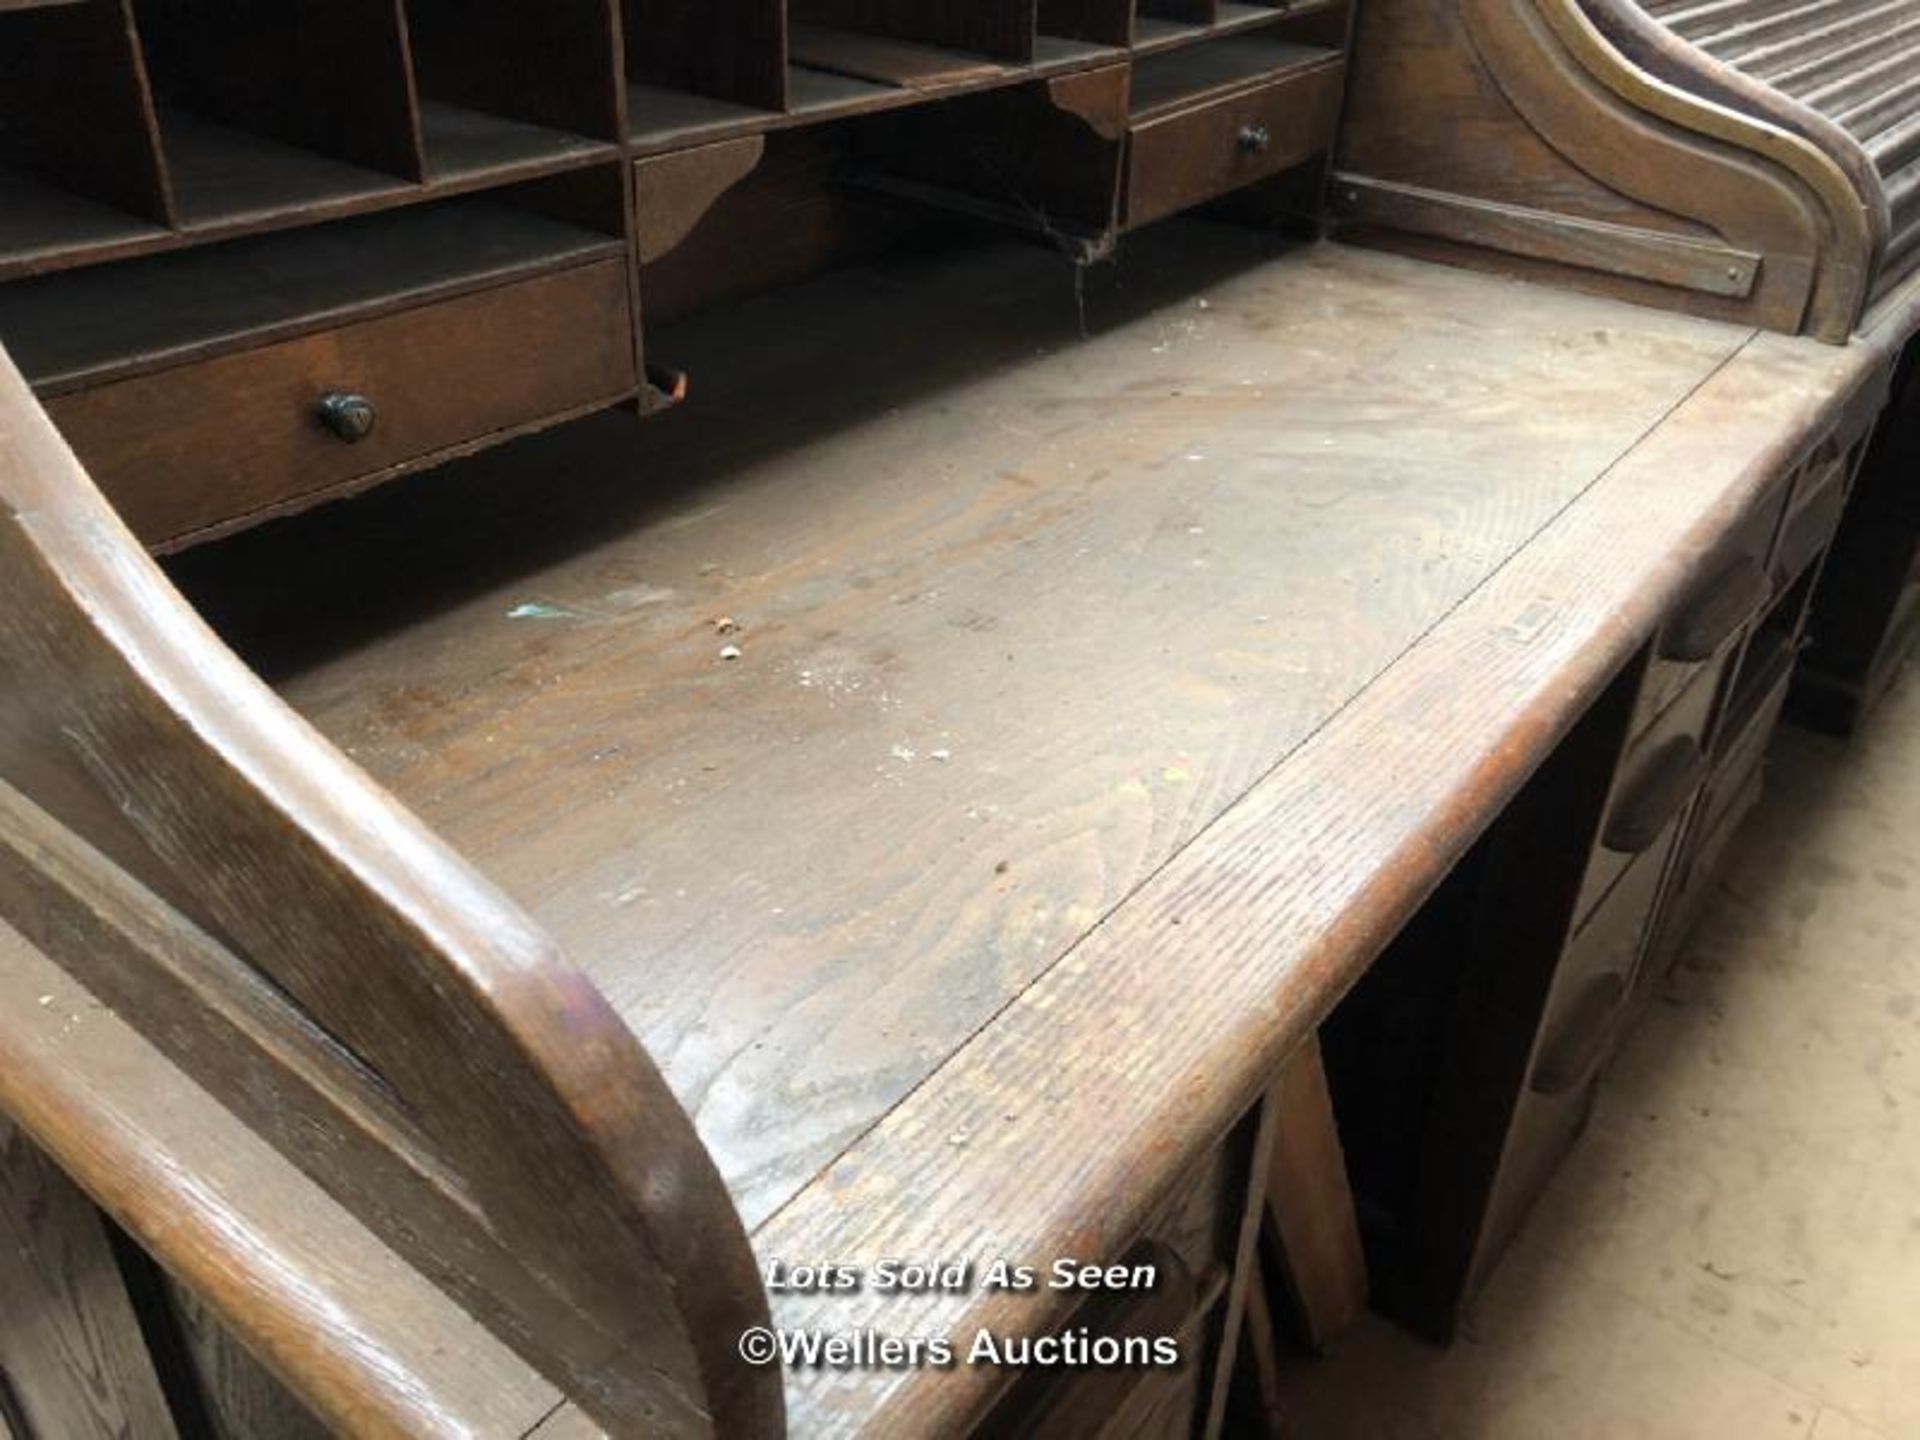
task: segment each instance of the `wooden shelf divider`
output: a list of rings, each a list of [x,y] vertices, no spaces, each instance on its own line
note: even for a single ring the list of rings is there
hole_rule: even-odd
[[[173,222],[173,201],[144,66],[127,0],[70,0],[61,4],[0,6],[0,276],[17,266],[56,263],[65,252],[105,247],[146,234]]]
[[[623,256],[622,237],[541,214],[544,199],[536,188],[523,204],[513,189],[324,224],[0,285],[0,331],[23,374],[48,397],[417,305],[574,265]]]
[[[1089,42],[1105,46],[1126,47],[1132,43],[1134,30],[1133,0],[1039,0],[1036,21],[1040,35]]]
[[[541,222],[582,235],[633,330],[632,375],[645,375],[646,322],[660,325],[933,232],[954,218],[1032,236],[1088,264],[1111,253],[1123,230],[1267,177],[1240,155],[1225,107],[1341,49],[1344,33],[1310,49],[1351,14],[1351,0],[541,0],[338,0],[325,10],[264,0],[0,0],[0,332],[41,394],[72,403],[89,391],[193,363],[234,368],[230,349],[300,341],[303,328],[357,323],[369,309],[427,307],[441,281],[458,288],[485,259],[449,239],[444,263],[433,257],[448,224],[470,219],[476,239],[531,237]],[[1158,189],[1137,175],[1142,121],[1172,117],[1204,163],[1198,182],[1170,186],[1165,175],[1198,173],[1161,130]],[[1260,111],[1289,141],[1270,169],[1313,159],[1277,90]],[[1333,85],[1300,90],[1296,106],[1325,110]],[[235,517],[195,519],[197,538]],[[640,409],[664,402],[640,385]],[[653,386],[677,399],[680,377]]]
[[[1136,22],[1155,19],[1173,21],[1192,26],[1210,27],[1217,21],[1221,0],[1138,0]]]
[[[549,0],[534,6],[515,0],[406,0],[405,15],[420,107],[424,171],[428,180],[571,165],[603,155],[605,145],[624,138],[624,86],[619,83],[618,16],[613,0]]]
[[[278,213],[347,200],[425,178],[420,122],[401,0],[341,0],[324,10],[255,5],[242,0],[134,0],[140,37],[159,104],[162,145],[174,179],[178,217],[186,226],[265,223]]]
[[[789,0],[791,18],[798,24],[954,50],[1018,65],[1033,60],[1038,27],[1038,0]]]
[[[1229,95],[1275,80],[1289,73],[1337,62],[1340,52],[1331,48],[1292,43],[1260,31],[1144,56],[1135,65],[1130,109],[1135,122],[1187,107],[1207,99]]]
[[[787,105],[786,9],[783,0],[622,0],[632,125],[638,130],[713,123],[730,112],[783,111]]]

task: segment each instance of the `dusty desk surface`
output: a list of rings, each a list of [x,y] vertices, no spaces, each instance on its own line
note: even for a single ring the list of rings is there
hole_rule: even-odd
[[[1286,250],[1268,237],[1185,223],[1139,237],[1120,268],[1079,290],[1059,260],[1021,246],[917,258],[833,276],[743,307],[655,348],[695,376],[694,400],[661,422],[596,421],[192,557],[176,569],[189,594],[292,703],[544,922],[632,1024],[689,1108],[768,1257],[799,1237],[835,1247],[1110,1239],[1145,1202],[1116,1193],[1118,1179],[1160,1180],[1213,1135],[1152,1130],[1187,1113],[1201,1131],[1246,1101],[1243,1052],[1330,1005],[1334,972],[1282,1000],[1270,980],[1328,943],[1353,956],[1386,936],[1633,640],[1619,607],[1667,558],[1767,447],[1786,443],[1862,362],[1842,351],[1333,246]],[[1513,657],[1465,643],[1495,629],[1462,606],[1633,451],[1641,474],[1592,525],[1508,583]],[[1391,734],[1369,734],[1357,696],[1446,623],[1462,627],[1455,662],[1423,675]],[[812,1377],[794,1386],[800,1413],[870,1405],[915,1377]],[[1432,874],[1396,871],[1407,894],[1343,932],[1376,876],[1415,841]],[[998,1036],[1046,1048],[1049,1024],[1075,1053],[994,1056]],[[1660,455],[1656,428],[1682,408],[1699,417]],[[1590,651],[1593,674],[1556,687],[1556,667]],[[1011,1065],[961,1103],[956,1076]],[[1184,903],[1174,878],[1211,856]],[[1112,1135],[1054,1130],[1094,1116]],[[1054,1168],[994,1175],[1021,1155]]]

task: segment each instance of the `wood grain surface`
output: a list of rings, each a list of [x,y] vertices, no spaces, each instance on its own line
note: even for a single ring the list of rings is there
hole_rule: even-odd
[[[1339,163],[1342,171],[1431,191],[1718,243],[1767,256],[1749,295],[1719,296],[1639,277],[1536,258],[1474,224],[1454,224],[1446,240],[1357,225],[1351,232],[1420,253],[1723,319],[1844,338],[1857,314],[1860,224],[1836,240],[1833,215],[1788,163],[1792,159],[1820,160],[1804,141],[1654,82],[1614,53],[1568,0],[1378,0],[1359,10]],[[1829,279],[1839,271],[1854,277],[1837,285],[1853,298],[1834,300]],[[1830,165],[1818,171],[1846,188]],[[1793,152],[1782,159],[1773,142]]]
[[[299,709],[547,924],[641,1036],[697,1122],[751,1223],[773,1212],[1561,509],[1736,347],[1745,333],[1336,249],[1285,254],[1242,232],[1195,225],[1148,237],[1080,324],[1070,275],[1043,254],[1011,248],[831,278],[655,348],[690,363],[724,351],[733,370],[640,440],[593,427],[417,487],[364,513],[232,546],[178,572]]]
[[[1909,290],[1895,318],[1846,351],[1773,336],[1756,337],[1537,539],[1518,553],[1061,962],[755,1235],[761,1254],[826,1253],[858,1259],[925,1250],[1015,1255],[1110,1254],[1134,1231],[1156,1178],[1187,1164],[1232,1121],[1636,649],[1749,504],[1915,329],[1920,290]],[[958,1434],[995,1383],[989,1374],[799,1375],[790,1382],[789,1409],[801,1433]],[[975,1327],[1042,1328],[1059,1320],[1058,1305],[1005,1296],[793,1298],[774,1312],[783,1326],[876,1326],[895,1334],[970,1334]]]
[[[211,1309],[186,1288],[169,1283],[170,1310],[191,1363],[213,1432],[212,1440],[332,1440],[335,1434],[239,1342]]]
[[[14,1440],[170,1440],[177,1432],[101,1218],[89,1200],[26,1135],[0,1115],[0,1431]],[[14,1435],[14,1424],[25,1425],[24,1434]]]
[[[598,1336],[593,1344],[559,1346],[511,1292],[479,1314],[608,1424],[642,1434],[758,1433],[779,1427],[779,1390],[739,1363],[732,1337],[766,1311],[741,1222],[687,1118],[620,1019],[530,920],[294,716],[204,628],[105,503],[10,364],[0,357],[0,777],[101,856],[100,877],[123,874],[231,954],[241,983],[267,984],[405,1110],[470,1196],[472,1219],[518,1260],[538,1291],[561,1297]],[[7,915],[57,960],[86,961],[79,891],[45,875],[8,900]],[[394,1245],[430,1260],[449,1234],[437,1213],[365,1205],[334,1169],[312,1172]]]
[[[352,1435],[516,1437],[528,1432],[559,1400],[557,1392],[163,1057],[130,1026],[0,922],[0,1107],[102,1207],[116,1217],[226,1324],[246,1334],[255,1353],[337,1431]]]
[[[853,449],[803,449],[808,463],[777,471],[794,484],[769,485],[750,452],[760,438],[733,434],[720,459],[742,467],[755,486],[697,477],[687,490],[639,494],[625,466],[597,476],[585,464],[605,434],[576,436],[581,448],[544,451],[550,469],[570,468],[574,489],[568,524],[537,535],[526,523],[551,488],[513,503],[523,477],[484,465],[460,473],[464,500],[498,505],[498,519],[440,539],[418,526],[436,504],[429,490],[365,502],[360,560],[378,559],[380,535],[422,561],[418,569],[390,568],[393,584],[371,593],[322,583],[333,565],[341,575],[380,573],[346,568],[333,530],[318,520],[284,532],[291,548],[230,546],[228,581],[245,580],[247,564],[274,563],[280,589],[246,591],[254,602],[234,631],[289,690],[325,698],[353,667],[388,646],[406,654],[425,686],[444,681],[457,661],[470,666],[470,688],[388,696],[389,707],[347,738],[364,757],[422,764],[439,738],[434,724],[460,701],[504,722],[516,718],[482,682],[504,680],[522,705],[538,704],[542,669],[570,650],[563,638],[646,648],[649,610],[671,600],[637,587],[626,599],[643,619],[611,624],[583,607],[609,584],[646,587],[643,569],[619,564],[635,532],[657,538],[706,591],[653,623],[670,641],[652,646],[666,660],[732,685],[768,631],[776,644],[795,642],[742,606],[741,661],[719,661],[713,602],[753,597],[758,576],[707,570],[717,537],[738,544],[737,559],[801,568],[778,577],[796,604],[808,600],[807,569],[816,572],[811,599],[870,626],[910,608],[918,594],[892,589],[858,604],[861,594],[882,588],[866,573],[836,574],[818,561],[840,526],[872,566],[907,562],[874,521],[924,493],[926,476],[904,456],[889,450],[888,406],[931,388],[939,398],[915,409],[991,447],[1021,441],[1024,470],[1034,459],[1064,468],[1110,431],[1125,438],[1137,488],[1166,501],[1214,500],[1217,508],[1146,513],[1174,524],[1140,527],[1142,508],[1110,485],[1092,518],[1066,505],[1040,515],[1059,524],[1103,522],[1115,509],[1134,528],[1132,580],[1076,598],[1073,582],[1116,557],[1052,544],[1036,559],[1018,510],[996,527],[980,525],[1007,484],[1000,474],[945,476],[949,486],[926,503],[960,505],[944,532],[953,538],[925,562],[1011,613],[1006,594],[1016,575],[1043,580],[1051,632],[995,637],[992,667],[965,652],[967,625],[945,663],[971,667],[976,714],[1035,704],[1034,674],[1066,673],[1052,662],[1086,658],[1092,647],[1071,642],[1095,599],[1158,645],[1144,654],[1106,647],[1113,666],[1137,683],[1158,668],[1152,699],[1191,723],[1186,688],[1215,700],[1211,769],[1188,757],[1162,767],[1158,793],[1178,797],[1201,776],[1218,807],[1210,827],[1190,799],[1158,820],[1145,839],[1184,829],[1201,844],[1167,844],[1153,853],[1174,855],[1102,923],[1085,922],[1067,943],[1071,953],[1029,969],[1012,1000],[948,1059],[925,1050],[924,1066],[905,1103],[878,1100],[882,1085],[772,1089],[760,1101],[769,1118],[804,1114],[810,1099],[891,1111],[852,1145],[831,1145],[829,1168],[760,1230],[762,1254],[809,1252],[858,1259],[882,1254],[1002,1249],[1009,1254],[1113,1254],[1139,1228],[1170,1178],[1187,1168],[1269,1081],[1276,1066],[1638,642],[1767,475],[1912,324],[1908,311],[1854,351],[1828,351],[1789,341],[1755,340],[1715,375],[1742,336],[1723,330],[1381,258],[1313,251],[1278,265],[1240,255],[1189,257],[1202,273],[1213,264],[1199,316],[1153,309],[1165,292],[1127,294],[1121,311],[1100,316],[1100,339],[1031,357],[1012,377],[980,382],[973,373],[991,355],[938,353],[910,383],[899,374],[901,348],[868,359],[892,384],[874,384],[853,415],[818,416],[797,396],[789,430],[769,443],[804,437],[810,425],[855,420]],[[57,987],[70,983],[43,962],[20,989],[54,996],[53,1004],[0,1006],[9,1063],[0,1066],[0,1101],[156,1248],[200,1258],[196,1288],[231,1300],[224,1313],[245,1315],[255,1347],[269,1350],[310,1399],[354,1365],[325,1364],[265,1322],[311,1323],[312,1309],[297,1288],[261,1282],[275,1273],[253,1250],[286,1243],[277,1226],[266,1234],[231,1230],[242,1194],[185,1190],[192,1203],[175,1212],[143,1202],[145,1189],[180,1195],[182,1181],[213,1174],[253,1194],[257,1156],[220,1161],[166,1070],[137,1044],[62,1047],[30,1025],[41,1009],[119,1023]],[[1402,501],[1435,485],[1461,511],[1496,510],[1496,536],[1522,532],[1446,567],[1444,552],[1391,573],[1443,588],[1427,619],[1381,662],[1400,656],[1386,672],[1343,679],[1370,612],[1348,605],[1346,624],[1313,649],[1302,644],[1323,616],[1297,616],[1283,653],[1308,673],[1270,665],[1239,695],[1190,657],[1242,665],[1244,644],[1228,650],[1210,629],[1265,585],[1270,595],[1309,591],[1315,542],[1329,538],[1310,512],[1338,509],[1361,474],[1397,481]],[[950,1434],[962,1427],[993,1378],[968,1373],[802,1376],[790,1386],[797,1427],[803,1434],[866,1428]],[[1410,391],[1430,404],[1434,430],[1470,441],[1485,431],[1486,451],[1428,445],[1414,455],[1321,456],[1310,446],[1266,454],[1263,470],[1249,437],[1271,445],[1328,439],[1353,444],[1355,431],[1335,428],[1321,374],[1436,376]],[[1045,1308],[980,1297],[881,1302],[864,1296],[830,1308],[798,1301],[782,1307],[787,1322],[868,1320],[901,1334],[997,1321],[1028,1331],[1049,1323]],[[739,821],[743,854],[766,855],[783,835],[809,862],[853,870],[872,859],[847,829],[807,823],[814,791],[769,808],[764,757],[752,748],[708,749],[755,770],[753,823]],[[1542,409],[1541,393],[1592,401],[1637,376],[1648,425],[1672,417],[1638,445],[1622,435],[1610,460],[1562,461],[1568,430],[1591,435],[1577,405]],[[847,731],[854,742],[898,732],[901,708],[861,695],[842,674],[839,714],[820,715],[810,738],[815,746]],[[1195,438],[1242,437],[1245,472],[1287,477],[1265,492],[1187,468]],[[1207,517],[1255,531],[1224,588],[1203,573],[1231,556],[1154,548],[1208,534]],[[1225,779],[1294,715],[1304,742],[1247,793]],[[1235,282],[1269,329],[1224,346],[1196,335],[1229,304]],[[1167,372],[1212,357],[1254,385],[1249,399]],[[1049,450],[1048,436],[994,427],[1081,409],[1072,449]],[[724,691],[698,718],[765,723],[751,711],[752,692]],[[679,976],[696,1001],[726,970],[703,975],[691,950],[652,978]],[[1032,294],[1015,289],[1001,301],[1021,323],[1009,348],[1034,348]],[[1178,649],[1142,612],[1184,604],[1175,618],[1199,637]],[[621,797],[580,795],[542,813],[564,815],[568,829]],[[573,569],[551,558],[578,546],[581,529],[614,550]],[[170,1244],[159,1216],[183,1213],[206,1239],[201,1246]],[[1426,518],[1412,522],[1440,552],[1472,533]],[[762,1011],[797,1049],[815,1016]],[[444,1362],[419,1360],[371,1373],[441,1380]],[[508,757],[496,762],[490,779],[534,787],[538,779]],[[868,993],[885,991],[892,975],[883,965],[850,968]],[[947,292],[980,310],[983,291],[962,268]],[[1142,723],[1140,705],[1095,732],[1091,746]],[[196,578],[218,614],[221,575],[204,565]],[[769,370],[790,380],[807,374],[791,355],[769,357]],[[1368,394],[1352,418],[1376,420],[1390,390]],[[1262,496],[1308,535],[1274,523],[1260,528]],[[563,1409],[542,1433],[577,1434],[582,1418]],[[681,1046],[667,1052],[669,1075],[684,1084],[690,1064]],[[599,699],[629,715],[638,692],[633,685]],[[363,1284],[373,1299],[408,1293],[397,1279]],[[1218,721],[1222,695],[1241,700],[1238,727]],[[834,353],[832,336],[797,332],[817,355]],[[916,774],[954,775],[959,749]],[[1633,365],[1612,364],[1596,377],[1594,355],[1625,352]],[[104,1065],[94,1085],[73,1085],[83,1061]],[[828,495],[865,496],[830,513],[819,502]],[[1051,471],[1056,499],[1072,499],[1074,485]],[[1003,828],[974,853],[1003,854]],[[1114,690],[1097,689],[1086,714],[1114,701]],[[836,997],[849,1015],[860,1015],[861,993]],[[926,854],[910,849],[892,863],[926,866]],[[922,951],[902,944],[892,952],[896,968]],[[456,647],[453,630],[464,614],[471,643]],[[989,683],[1012,665],[1025,684]],[[1335,564],[1334,584],[1366,578]],[[990,862],[995,886],[1017,867]],[[839,637],[808,634],[809,654]],[[905,980],[927,989],[927,972],[908,969]],[[1497,441],[1531,446],[1503,459]],[[1323,722],[1296,719],[1317,700]],[[756,497],[770,512],[755,518],[744,501]],[[855,462],[894,455],[895,469]],[[806,1079],[789,1056],[774,1068]],[[1022,766],[1028,787],[1048,766]],[[1213,611],[1180,598],[1195,588]],[[1123,792],[1134,816],[1141,813],[1137,791]],[[1395,550],[1358,551],[1352,565]],[[563,749],[586,738],[552,732]],[[726,1112],[703,1114],[710,1135]],[[1430,476],[1438,458],[1454,483]],[[1033,722],[1013,716],[1016,741]],[[1285,367],[1288,386],[1274,386],[1273,369]],[[316,557],[303,567],[289,562],[303,551]]]

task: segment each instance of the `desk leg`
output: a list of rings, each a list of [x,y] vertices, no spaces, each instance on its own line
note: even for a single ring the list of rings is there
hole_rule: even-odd
[[[1314,1352],[1322,1352],[1366,1309],[1367,1270],[1354,1203],[1316,1036],[1298,1050],[1270,1094],[1268,1104],[1277,1116],[1266,1190],[1269,1258],[1286,1294],[1287,1309],[1301,1339]]]
[[[1362,1311],[1366,1302],[1366,1273],[1357,1221],[1317,1038],[1312,1036],[1292,1055],[1263,1100],[1226,1319],[1203,1435],[1209,1440],[1223,1433],[1237,1361],[1245,1351],[1235,1433],[1280,1434],[1278,1335],[1261,1252],[1264,1248],[1286,1290],[1288,1312],[1311,1349],[1321,1350]]]

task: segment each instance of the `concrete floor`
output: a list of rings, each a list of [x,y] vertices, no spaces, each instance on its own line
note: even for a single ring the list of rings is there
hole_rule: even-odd
[[[1851,746],[1783,729],[1771,759],[1769,795],[1745,832],[1722,888],[1662,1000],[1628,1039],[1601,1093],[1595,1118],[1473,1311],[1463,1340],[1443,1353],[1369,1316],[1329,1359],[1291,1375],[1291,1414],[1301,1440],[1573,1440],[1623,1437],[1854,1440],[1920,1437],[1920,678],[1911,669]]]

